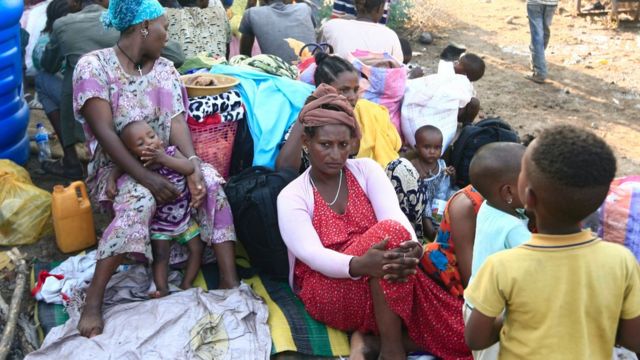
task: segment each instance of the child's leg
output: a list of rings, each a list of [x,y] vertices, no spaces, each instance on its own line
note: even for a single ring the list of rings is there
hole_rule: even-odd
[[[153,277],[157,292],[150,294],[151,297],[156,298],[162,297],[168,294],[168,274],[170,250],[170,241],[166,240],[152,240],[151,243],[154,260],[152,265],[153,271]]]
[[[87,290],[85,304],[77,327],[81,335],[89,338],[102,334],[104,323],[102,316],[102,306],[104,294],[106,286],[115,270],[122,262],[124,255],[121,254],[98,260],[93,278],[89,287]]]
[[[187,243],[188,248],[190,253],[187,262],[182,282],[180,286],[181,289],[187,289],[191,288],[200,268],[202,256],[204,245],[201,240],[200,236],[196,236]]]

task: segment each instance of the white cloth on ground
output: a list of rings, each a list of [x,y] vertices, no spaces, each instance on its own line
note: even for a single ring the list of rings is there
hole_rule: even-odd
[[[254,294],[248,285],[243,284],[238,288],[230,290],[218,290],[206,292],[199,288],[179,292],[159,299],[138,301],[149,286],[147,273],[136,268],[113,276],[106,293],[103,314],[105,326],[102,334],[90,339],[81,336],[76,329],[80,315],[73,309],[69,309],[70,319],[63,325],[56,327],[47,335],[41,348],[25,357],[30,360],[49,359],[85,359],[89,360],[108,359],[216,359],[224,360],[247,359],[269,359],[271,348],[271,339],[267,323],[268,309],[262,300]]]
[[[46,278],[40,290],[35,295],[36,300],[49,303],[64,304],[63,297],[70,296],[77,289],[83,289],[88,286],[94,274],[96,262],[96,254],[95,250],[85,255],[78,255],[69,258],[50,271],[49,274],[54,275],[64,275],[61,279],[51,276]]]
[[[401,115],[401,126],[405,142],[415,147],[415,133],[421,126],[432,125],[440,129],[443,135],[443,153],[454,139],[457,128],[458,111],[467,105],[475,94],[473,86],[466,76],[455,73],[452,62],[439,61],[438,73],[415,79],[407,80]]]

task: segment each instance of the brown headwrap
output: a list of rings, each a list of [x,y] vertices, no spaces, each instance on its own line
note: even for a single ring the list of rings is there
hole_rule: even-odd
[[[304,106],[301,111],[298,117],[298,121],[305,127],[316,127],[335,124],[348,126],[354,133],[355,138],[360,139],[361,137],[359,126],[355,118],[352,106],[344,96],[338,94],[334,88],[326,84],[321,84],[312,95],[315,99]],[[323,108],[326,104],[341,109],[335,110]]]

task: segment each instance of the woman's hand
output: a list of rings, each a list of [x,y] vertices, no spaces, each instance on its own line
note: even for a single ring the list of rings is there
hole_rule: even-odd
[[[350,263],[350,268],[349,272],[353,277],[364,276],[379,278],[384,276],[383,266],[386,264],[385,256],[388,239],[385,239],[371,247],[364,255],[353,257]]]
[[[417,241],[406,241],[397,248],[385,253],[385,259],[387,262],[383,267],[384,274],[383,278],[391,282],[406,282],[408,277],[416,273],[416,268],[423,254],[423,248]]]
[[[391,282],[406,281],[407,277],[416,273],[416,267],[422,254],[422,246],[418,243],[414,241],[408,241],[401,244],[398,248],[391,250],[386,250],[388,238],[372,246],[363,256],[354,257],[350,265],[350,274],[353,276],[361,276],[365,275],[370,277],[383,278]]]
[[[194,168],[194,172],[189,176],[187,177],[187,181],[188,185],[191,195],[191,200],[190,207],[194,209],[199,208],[203,200],[206,195],[206,190],[204,180],[199,163],[196,163]]]
[[[179,196],[179,192],[171,182],[165,177],[153,172],[149,171],[147,175],[144,177],[144,181],[140,183],[151,192],[156,200],[157,204],[162,204],[169,203],[173,201]]]
[[[117,182],[118,178],[113,174],[113,170],[109,175],[107,179],[107,182],[105,191],[108,198],[113,201],[117,195],[118,193],[117,186]]]

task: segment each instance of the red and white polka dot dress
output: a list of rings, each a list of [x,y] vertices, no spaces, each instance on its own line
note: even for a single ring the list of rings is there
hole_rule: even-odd
[[[472,359],[471,354],[464,342],[464,324],[462,316],[462,300],[450,294],[419,270],[416,275],[410,277],[408,282],[395,284],[380,280],[387,302],[392,310],[401,317],[411,339],[424,350],[444,359]],[[395,248],[411,237],[408,231],[398,222],[391,220],[377,221],[373,208],[366,195],[351,172],[345,169],[348,189],[348,203],[344,214],[338,214],[331,209],[314,188],[314,212],[312,223],[325,247],[345,254],[357,256],[362,255],[375,244],[389,237],[388,248]],[[345,331],[354,331],[358,330],[368,333],[377,333],[368,276],[357,280],[329,278],[314,270],[297,260],[294,270],[296,287],[300,289],[298,294],[310,315],[317,320],[330,326]]]

